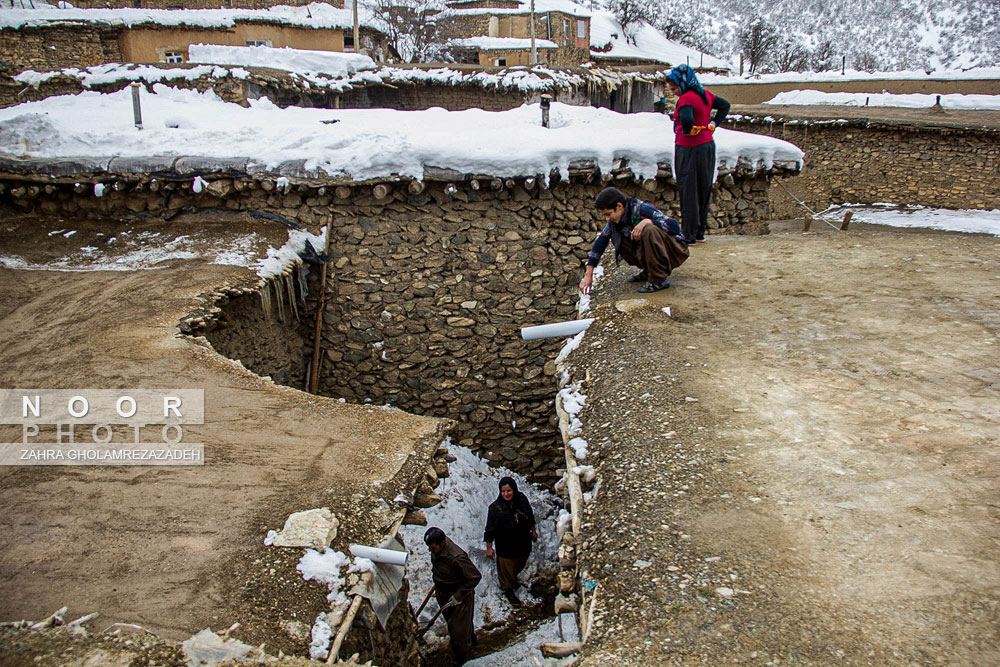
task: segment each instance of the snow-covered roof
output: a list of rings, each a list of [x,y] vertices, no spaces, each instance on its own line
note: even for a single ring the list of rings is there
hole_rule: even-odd
[[[66,23],[100,23],[130,27],[146,24],[169,26],[193,26],[209,28],[232,27],[238,22],[263,21],[317,29],[342,28],[353,27],[353,16],[351,10],[336,8],[324,2],[315,2],[305,6],[276,6],[265,9],[135,9],[130,8],[98,9],[56,8],[49,6],[31,9],[0,7],[0,29]],[[364,4],[359,4],[359,22],[366,27],[375,27]]]
[[[485,51],[502,50],[523,50],[531,48],[531,39],[488,37],[474,37],[449,40],[448,46],[466,47]],[[558,49],[557,45],[553,41],[542,39],[535,39],[535,45],[537,49]]]
[[[250,67],[267,67],[296,72],[318,72],[335,76],[350,76],[360,71],[376,69],[376,64],[371,58],[362,54],[266,47],[262,46],[226,46],[199,44],[188,47],[188,51],[190,63],[198,63],[236,65]]]
[[[531,0],[521,0],[519,8],[469,7],[449,7],[440,15],[444,16],[459,15],[477,15],[488,14],[493,15],[516,14],[528,14],[531,10]],[[539,15],[549,12],[559,12],[581,18],[591,17],[592,12],[580,5],[569,0],[535,0],[535,14]]]
[[[603,11],[595,11],[591,18],[590,37],[591,55],[595,60],[608,59],[636,59],[669,64],[673,66],[688,63],[693,67],[722,68],[729,69],[730,65],[726,62],[675,41],[669,40],[660,32],[646,22],[635,28],[635,44],[629,42],[626,38],[620,24],[611,12]],[[596,49],[603,49],[610,43],[612,48],[608,51],[600,51]]]
[[[525,105],[508,111],[490,112],[477,109],[450,112],[437,107],[428,110],[279,108],[265,98],[251,101],[248,109],[222,100],[212,91],[200,92],[154,84],[153,92],[140,95],[144,130],[133,128],[131,90],[102,94],[91,90],[0,109],[0,151],[10,157],[59,159],[78,156],[187,156],[238,162],[247,169],[274,170],[288,161],[297,161],[304,173],[362,180],[398,176],[421,178],[433,167],[500,176],[548,175],[554,168],[567,178],[572,162],[589,161],[608,174],[618,159],[626,159],[632,172],[642,178],[656,178],[659,164],[672,162],[675,141],[671,118],[659,113],[622,114],[599,108],[552,103],[550,128],[542,128],[539,104]],[[742,163],[753,169],[770,169],[776,162],[801,164],[804,153],[792,144],[772,137],[720,129],[715,134],[719,166],[733,168]]]

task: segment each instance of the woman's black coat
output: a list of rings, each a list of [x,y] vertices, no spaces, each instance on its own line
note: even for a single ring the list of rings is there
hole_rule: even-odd
[[[511,502],[503,500],[501,494],[489,507],[487,521],[484,533],[484,542],[493,542],[497,557],[511,559],[527,558],[532,548],[531,530],[535,523],[534,513],[526,496],[517,490],[516,482],[511,477],[503,477],[498,486],[510,485],[514,492]]]

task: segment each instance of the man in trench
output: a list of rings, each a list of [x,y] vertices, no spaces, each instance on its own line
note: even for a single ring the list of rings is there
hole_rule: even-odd
[[[431,527],[424,533],[424,540],[431,553],[432,575],[435,588],[435,597],[441,609],[451,602],[451,606],[442,612],[447,623],[454,660],[453,665],[461,665],[465,663],[472,645],[475,641],[473,622],[475,603],[475,589],[481,578],[481,574],[472,562],[466,552],[455,544],[440,528]]]

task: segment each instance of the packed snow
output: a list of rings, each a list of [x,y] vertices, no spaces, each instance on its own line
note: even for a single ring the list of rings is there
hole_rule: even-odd
[[[522,476],[502,467],[493,468],[466,448],[445,442],[457,460],[449,465],[449,477],[442,478],[436,490],[443,500],[440,504],[424,510],[429,526],[438,526],[459,546],[465,550],[482,574],[482,579],[476,590],[475,628],[504,624],[511,613],[511,607],[501,594],[494,562],[486,558],[483,536],[489,504],[497,498],[499,478],[510,475],[517,482],[518,490],[526,495],[534,511],[539,539],[535,542],[528,563],[518,580],[526,584],[537,578],[539,572],[547,570],[552,576],[558,565],[558,540],[555,521],[559,506],[558,499],[547,491],[530,483]],[[403,526],[400,530],[410,554],[406,566],[407,576],[411,584],[409,599],[414,609],[421,603],[432,585],[429,552],[422,541],[426,526]],[[419,620],[422,625],[427,623],[437,610],[436,601],[432,599],[422,613]],[[440,617],[429,635],[435,635],[440,639],[447,636],[446,626]],[[531,596],[526,587],[518,593],[525,605],[539,605],[542,601]]]
[[[939,100],[941,107],[949,109],[982,110],[1000,110],[1000,95],[952,94],[939,95],[929,94],[851,93],[834,93],[811,90],[795,90],[780,93],[763,104],[772,105],[815,105],[834,106],[928,108],[933,107]]]
[[[466,667],[514,667],[559,664],[555,661],[546,661],[539,648],[544,643],[574,642],[579,640],[579,633],[574,614],[562,614],[563,619],[557,617],[547,620],[519,641],[498,652],[475,659],[465,663]]]
[[[250,74],[241,68],[230,69],[205,65],[197,67],[181,68],[164,68],[147,65],[108,63],[83,69],[73,68],[42,72],[27,70],[12,77],[21,84],[36,86],[60,75],[78,79],[84,87],[92,87],[122,81],[139,81],[149,83],[176,79],[193,80],[206,76],[217,78],[233,77],[244,79]]]
[[[604,173],[610,172],[615,159],[626,158],[632,171],[642,178],[654,178],[658,162],[671,162],[675,142],[670,118],[658,113],[620,114],[607,109],[552,103],[549,128],[543,128],[537,103],[498,113],[479,110],[447,111],[438,107],[416,112],[385,109],[349,109],[279,108],[265,98],[252,101],[248,109],[222,100],[212,91],[200,92],[154,84],[152,94],[141,95],[144,131],[133,127],[131,90],[104,94],[93,91],[30,102],[0,110],[0,152],[28,157],[185,155],[212,158],[246,157],[272,170],[285,161],[306,159],[305,168],[361,180],[395,175],[422,178],[427,165],[498,176],[545,175],[556,169],[567,179],[571,161],[592,159]],[[772,137],[719,129],[715,135],[719,165],[735,166],[739,158],[768,169],[777,161],[802,164],[803,152],[792,144]]]
[[[980,233],[1000,236],[1000,210],[961,210],[935,209],[916,206],[899,206],[892,204],[879,204],[871,205],[849,204],[830,209],[820,214],[826,219],[839,222],[846,211],[854,211],[853,221],[887,226],[911,228],[925,228],[968,233]]]
[[[248,67],[266,67],[296,72],[315,72],[340,77],[351,76],[360,71],[376,69],[375,63],[370,57],[361,54],[281,48],[275,48],[264,46],[224,46],[203,44],[189,46],[188,52],[190,63],[198,63],[236,65]]]

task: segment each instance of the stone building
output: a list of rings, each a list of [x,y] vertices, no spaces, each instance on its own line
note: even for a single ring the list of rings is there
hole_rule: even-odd
[[[438,16],[437,25],[458,62],[494,66],[531,65],[532,14],[530,1],[512,0],[457,0],[448,3],[448,7]],[[568,0],[536,0],[534,4],[534,36],[538,62],[558,66],[574,66],[590,61],[590,11]]]
[[[352,12],[343,8],[343,0],[330,3],[314,3],[307,7],[284,7],[273,9],[193,9],[178,10],[114,8],[106,9],[52,8],[20,12],[28,18],[17,20],[13,15],[0,23],[0,59],[12,73],[30,69],[40,71],[114,63],[183,63],[188,61],[188,46],[200,43],[231,46],[264,46],[334,52],[353,51]],[[392,53],[385,36],[363,15],[360,23],[361,53],[383,62]]]

